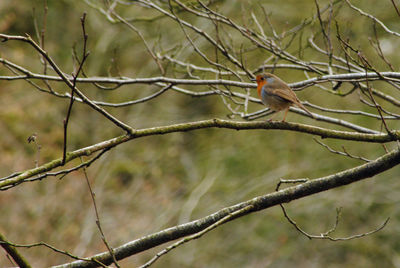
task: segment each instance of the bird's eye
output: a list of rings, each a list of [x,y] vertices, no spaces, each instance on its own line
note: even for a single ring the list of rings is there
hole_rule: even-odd
[[[264,77],[261,77],[262,82],[264,79]]]

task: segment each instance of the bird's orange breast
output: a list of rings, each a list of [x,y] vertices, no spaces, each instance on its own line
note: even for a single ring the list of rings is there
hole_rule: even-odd
[[[263,86],[267,84],[267,82],[265,81],[261,81],[257,82],[257,91],[260,98],[262,98],[262,92]]]

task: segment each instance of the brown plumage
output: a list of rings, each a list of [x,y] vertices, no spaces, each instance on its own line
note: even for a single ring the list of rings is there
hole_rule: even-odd
[[[285,113],[282,122],[284,122],[288,111],[290,106],[295,105],[302,109],[309,115],[314,118],[315,118],[312,114],[300,101],[293,90],[283,81],[275,75],[268,73],[265,73],[257,76],[255,80],[257,83],[257,88],[258,94],[262,102],[272,110],[278,112],[285,109]]]

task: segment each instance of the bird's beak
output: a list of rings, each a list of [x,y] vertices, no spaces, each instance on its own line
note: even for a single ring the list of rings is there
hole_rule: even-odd
[[[255,82],[256,82],[256,78],[251,78],[250,81]]]

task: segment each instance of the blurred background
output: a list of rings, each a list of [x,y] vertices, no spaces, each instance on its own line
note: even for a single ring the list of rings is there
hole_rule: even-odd
[[[189,132],[147,137],[131,141],[111,150],[87,170],[95,193],[102,227],[109,242],[113,247],[172,226],[202,217],[228,206],[274,191],[279,179],[317,178],[359,165],[364,162],[331,153],[314,141],[312,136],[293,132],[273,130],[234,131],[223,129],[206,129]],[[201,238],[179,247],[160,259],[154,267],[400,267],[400,187],[399,181],[400,169],[397,167],[374,178],[298,200],[287,205],[288,214],[304,229],[313,234],[324,233],[335,224],[336,208],[343,208],[339,225],[333,236],[344,237],[374,230],[390,217],[388,225],[381,232],[359,239],[342,242],[308,239],[295,230],[284,217],[280,208],[276,207],[238,219],[214,230]],[[82,257],[106,251],[98,231],[92,202],[82,170],[60,179],[52,177],[36,182],[24,184],[0,193],[0,231],[10,242],[26,244],[42,241]],[[85,11],[90,55],[84,67],[87,76],[143,77],[160,76],[159,70],[138,36],[123,24],[110,22],[96,7],[102,7],[102,1],[49,1],[45,34],[45,48],[64,72],[71,74],[74,68],[73,46],[81,56],[82,42],[80,18]],[[0,178],[34,167],[37,159],[40,165],[62,156],[63,124],[69,101],[39,91],[23,80],[11,81],[0,80]],[[105,108],[112,114],[136,129],[213,118],[226,118],[231,114],[218,95],[197,98],[169,91],[146,103],[120,108]],[[259,19],[267,35],[273,35],[266,21],[263,6],[277,32],[288,30],[317,14],[314,1],[261,1],[216,1],[210,6],[242,25],[248,25],[252,12]],[[180,50],[178,59],[202,66],[207,66],[187,43],[178,24],[141,5],[118,5],[116,11],[139,29],[151,46],[160,51]],[[35,40],[44,24],[44,1],[4,0],[0,2],[0,33],[14,35],[30,34]],[[69,127],[69,152],[122,134],[119,130],[86,105],[75,103]],[[348,37],[353,46],[363,51],[380,71],[389,71],[387,66],[376,54],[367,38],[374,36],[373,23],[349,8],[342,0],[333,8],[343,34]],[[375,113],[375,109],[361,104],[356,91],[344,99],[311,86],[298,94],[299,98],[329,108],[358,110]],[[141,98],[160,90],[155,86],[142,84],[125,86],[112,91],[102,90],[85,83],[80,89],[93,100],[119,102]],[[38,73],[44,71],[38,55],[28,44],[10,41],[0,44],[0,56]],[[399,18],[391,1],[351,1],[357,6],[379,18],[391,29],[400,31]],[[41,247],[19,250],[35,268],[70,262],[69,258]],[[331,140],[323,142],[340,151],[343,145],[352,154],[374,159],[385,153],[383,145]],[[400,41],[377,27],[382,49],[397,71],[400,59],[397,49]],[[134,267],[144,263],[167,245],[163,245],[120,261],[122,267]],[[339,118],[380,131],[380,120],[354,115],[334,115]],[[289,52],[295,54],[300,43],[306,46],[308,37],[321,30],[316,19],[303,33],[295,38]],[[244,60],[250,70],[259,67],[270,55],[261,51],[250,51]],[[182,12],[181,16],[215,36],[214,26],[206,21]],[[307,79],[302,72],[277,70],[276,74],[289,83]],[[290,112],[287,121],[333,127]],[[189,78],[184,68],[168,67],[166,77]],[[305,50],[303,58],[327,61],[327,57],[312,50]],[[400,93],[381,82],[373,85],[396,98],[400,98]],[[213,58],[214,49],[199,38],[196,43]],[[39,159],[36,145],[26,141],[32,133],[37,133],[37,143],[41,146]],[[234,46],[250,47],[250,43],[232,35]],[[12,266],[3,250],[0,255],[0,267]],[[70,92],[62,83],[51,82],[52,87],[59,92]],[[12,75],[8,69],[1,65],[0,75]],[[250,104],[249,112],[263,108],[258,104]],[[398,121],[390,121],[390,127],[399,129]],[[159,5],[168,9],[167,1],[158,1]],[[328,5],[330,1],[317,1],[321,7]],[[386,104],[389,110],[396,111],[396,107]],[[389,151],[396,144],[387,144]]]

